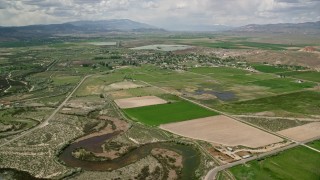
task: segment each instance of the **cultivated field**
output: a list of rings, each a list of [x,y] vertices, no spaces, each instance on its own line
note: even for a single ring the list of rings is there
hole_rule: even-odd
[[[320,100],[320,92],[312,91],[300,91],[302,92],[297,92],[268,97],[256,99],[245,101],[236,102],[227,104],[222,104],[215,107],[222,111],[228,112],[236,114],[244,114],[264,112],[268,111],[274,113],[274,116],[281,116],[286,117],[295,116],[318,115],[320,114],[319,108]]]
[[[320,122],[313,122],[315,123],[311,123],[304,125],[280,131],[278,133],[288,137],[297,141],[303,141],[311,139],[320,136]]]
[[[132,119],[143,123],[149,125],[157,125],[188,120],[216,115],[218,114],[213,111],[204,108],[187,101],[182,100],[176,97],[176,101],[164,104],[149,106],[134,108],[124,109],[124,112]]]
[[[290,70],[285,68],[277,67],[270,65],[257,64],[253,64],[252,67],[257,70],[261,72],[268,73],[276,73],[290,71]]]
[[[292,76],[292,77],[301,79],[306,80],[317,82],[320,82],[320,72],[312,71],[292,71],[294,72],[290,72],[280,73],[280,74],[288,76]]]
[[[320,158],[319,153],[309,149],[305,147],[300,146],[286,151],[274,156],[269,157],[264,159],[252,161],[244,165],[236,166],[230,169],[234,176],[239,180],[246,180],[269,179],[276,179],[309,180],[318,180],[320,176],[320,170],[319,172],[320,162]]]
[[[152,87],[142,87],[140,88],[133,88],[129,89],[119,90],[108,92],[108,93],[112,98],[113,99],[121,99],[134,97],[149,96],[159,96],[165,93],[161,91],[160,92],[158,88]]]
[[[320,150],[320,140],[316,140],[316,141],[311,142],[306,145],[308,145],[316,149]]]
[[[216,116],[175,123],[162,125],[159,127],[170,132],[177,134],[195,139],[205,140],[206,141],[225,145],[230,146],[237,146],[241,145],[253,148],[256,148],[283,141],[280,138],[262,131],[222,115]]]
[[[115,102],[120,108],[125,109],[130,108],[134,108],[146,106],[162,104],[166,104],[168,102],[158,97],[154,96],[144,96],[142,97],[135,97],[131,98],[119,99],[115,100]]]

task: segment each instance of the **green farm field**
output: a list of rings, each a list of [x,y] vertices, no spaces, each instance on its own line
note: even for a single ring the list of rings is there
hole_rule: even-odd
[[[289,78],[278,78],[274,79],[270,79],[257,81],[251,82],[248,84],[258,85],[256,86],[261,86],[269,88],[270,91],[274,93],[280,93],[296,91],[305,89],[306,88],[312,88],[317,84],[310,82],[306,82],[298,83],[297,80]]]
[[[295,78],[299,78],[303,80],[313,81],[316,82],[320,82],[320,72],[312,71],[295,71],[291,72],[279,73],[279,74],[287,76],[290,76]]]
[[[276,73],[289,71],[289,69],[279,67],[268,65],[259,64],[255,64],[251,66],[253,67],[253,68],[261,72],[268,73]]]
[[[190,68],[186,71],[176,71],[165,69],[161,69],[157,67],[149,65],[144,65],[140,67],[133,67],[120,69],[115,71],[112,76],[108,75],[112,80],[112,77],[128,77],[138,81],[143,81],[151,84],[171,91],[175,93],[183,93],[188,92],[191,97],[195,95],[197,90],[205,90],[210,93],[219,92],[229,92],[234,94],[233,102],[229,101],[228,103],[232,103],[236,101],[244,101],[269,97],[276,96],[285,93],[289,93],[306,90],[315,87],[317,83],[311,82],[305,82],[299,83],[297,80],[290,77],[284,78],[279,78],[278,75],[269,73],[256,73],[237,68],[225,67],[208,67]],[[125,92],[133,95],[122,96],[125,97],[148,95],[152,95],[153,93],[141,91],[144,89],[130,89]],[[210,99],[210,101],[202,102],[212,107],[216,104],[217,100],[215,99]],[[94,80],[92,85],[96,83]]]
[[[212,48],[234,49],[249,49],[256,48],[254,49],[274,50],[284,50],[287,48],[292,47],[294,47],[287,44],[281,44],[269,43],[257,42],[243,41],[239,41],[235,39],[230,40],[217,40],[213,41],[208,39],[196,39],[192,40],[188,39],[189,40],[181,40],[177,41],[177,42],[189,45],[200,46]],[[244,39],[239,39],[242,40]]]
[[[158,105],[147,106],[143,107],[126,109],[123,111],[132,119],[141,122],[148,125],[155,126],[162,124],[170,123],[188,120],[205,117],[211,116],[218,115],[218,113],[201,107],[190,102],[182,100],[179,100],[174,102],[166,104]]]
[[[253,73],[245,70],[227,67],[203,67],[199,68],[192,68],[188,70],[193,73],[205,75],[209,78],[217,83],[222,90],[227,91],[231,91],[235,93],[240,100],[252,99],[270,96],[273,95],[298,91],[314,87],[317,83],[309,82],[305,82],[299,83],[296,79],[290,78],[278,78],[276,74],[262,73]],[[250,90],[254,90],[253,92]]]
[[[189,71],[195,73],[205,75],[211,77],[215,80],[225,83],[230,83],[243,84],[254,81],[269,79],[273,79],[277,76],[270,74],[258,73],[254,73],[244,70],[235,68],[225,67],[202,67],[200,68],[193,68],[189,69]]]
[[[260,160],[256,160],[243,165],[236,166],[230,169],[234,176],[239,180],[252,180],[261,179],[265,180],[278,179],[284,179],[299,180],[303,179],[314,180],[318,180],[320,177],[320,158],[319,153],[309,149],[305,147],[300,146],[283,152],[277,155],[273,156]]]
[[[320,140],[316,140],[307,144],[308,146],[309,144],[309,146],[314,148],[320,150]]]
[[[284,111],[292,115],[302,114],[306,115],[311,114],[315,114],[319,115],[320,113],[319,109],[320,105],[320,92],[310,91],[301,91],[303,92],[298,92],[287,94],[280,95],[251,100],[219,105],[215,107],[222,111],[237,114],[256,113],[260,112],[271,111],[276,113],[279,112]]]

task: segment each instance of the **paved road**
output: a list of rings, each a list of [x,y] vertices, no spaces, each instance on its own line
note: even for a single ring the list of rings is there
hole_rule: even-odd
[[[90,75],[86,76],[78,83],[78,84],[68,96],[66,96],[65,100],[59,105],[47,119],[42,122],[37,126],[19,135],[12,139],[11,139],[0,145],[0,147],[2,147],[10,143],[23,137],[28,134],[29,134],[34,131],[38,129],[42,128],[48,125],[50,120],[55,116],[66,103],[72,96],[76,91],[88,77],[92,76]]]
[[[248,162],[256,159],[261,158],[275,154],[288,149],[301,145],[299,144],[293,144],[288,146],[287,146],[271,151],[261,154],[257,155],[259,156],[254,156],[249,158],[240,160],[232,163],[228,163],[228,164],[216,167],[209,171],[205,177],[205,180],[211,180],[215,179],[216,176],[219,171],[223,171],[224,170],[232,167],[237,165],[244,164]]]

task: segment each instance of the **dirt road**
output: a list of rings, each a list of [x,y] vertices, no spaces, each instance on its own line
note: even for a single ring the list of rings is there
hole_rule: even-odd
[[[48,125],[50,120],[55,116],[66,103],[72,96],[76,91],[88,77],[92,76],[90,75],[86,76],[78,83],[78,84],[69,95],[67,95],[65,99],[53,112],[47,119],[42,122],[37,126],[17,136],[12,139],[11,139],[0,145],[0,147],[2,147],[25,136],[26,135],[31,133],[36,130],[44,127]]]

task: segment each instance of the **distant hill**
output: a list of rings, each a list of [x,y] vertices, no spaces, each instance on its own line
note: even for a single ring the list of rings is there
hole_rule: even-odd
[[[271,33],[280,33],[299,34],[320,34],[320,21],[316,21],[318,22],[310,22],[293,24],[293,23],[270,24],[262,25],[252,24],[233,29],[233,30],[230,31],[239,32],[252,32]]]
[[[111,20],[91,21],[78,21],[66,23],[66,24],[70,24],[75,26],[78,27],[86,28],[88,30],[99,31],[112,30],[131,31],[141,29],[145,29],[160,30],[159,28],[146,24],[138,22],[133,21],[128,19],[113,19]]]
[[[162,32],[166,30],[146,24],[126,19],[114,19],[112,20],[88,21],[79,21],[71,22],[60,24],[38,25],[23,26],[17,27],[0,27],[0,38],[7,38],[5,39],[15,38],[19,39],[37,37],[48,37],[49,35],[62,34],[70,34],[74,33],[83,34],[97,33],[118,32]]]
[[[157,33],[162,32],[166,32],[165,30],[157,27],[127,19],[110,19],[112,20],[88,21],[76,21],[59,24],[39,25],[35,25],[15,27],[0,27],[0,41],[23,40],[28,40],[34,38],[46,38],[54,36],[58,34],[60,35],[73,34],[92,34],[115,33],[124,33],[131,32],[136,33],[155,32]],[[219,25],[192,25],[178,26],[172,30],[181,31],[221,31],[247,33],[278,33],[301,34],[307,34],[320,35],[320,21],[316,22],[310,22],[294,24],[290,23],[276,24],[270,24],[262,25],[252,24],[240,27],[232,28],[234,27]]]
[[[178,26],[174,28],[171,28],[171,30],[176,31],[183,31],[188,32],[186,31],[199,32],[219,32],[233,29],[234,28],[230,26],[220,25],[203,25],[199,24],[201,25],[190,25]]]

